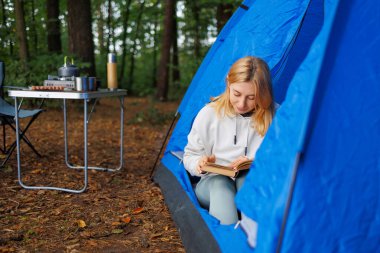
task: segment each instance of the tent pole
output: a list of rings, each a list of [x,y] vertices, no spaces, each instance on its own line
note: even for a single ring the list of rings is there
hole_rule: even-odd
[[[178,111],[177,111],[174,116],[172,120],[171,124],[167,132],[164,140],[162,144],[159,152],[157,156],[154,164],[151,170],[150,174],[150,178],[152,181],[153,174],[156,168],[157,163],[160,157],[162,151],[165,145],[169,135],[173,127],[174,123],[178,117]]]
[[[278,241],[276,248],[276,253],[280,253],[281,251],[283,239],[285,234],[285,230],[291,204],[293,196],[294,190],[295,185],[298,171],[300,158],[301,154],[302,153],[298,152],[295,159],[295,163],[293,167],[293,172],[288,196],[286,205],[282,222],[281,227],[280,233]]]

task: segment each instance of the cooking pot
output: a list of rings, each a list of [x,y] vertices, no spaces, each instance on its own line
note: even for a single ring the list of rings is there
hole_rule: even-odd
[[[61,77],[78,77],[79,75],[79,68],[74,65],[74,61],[72,57],[71,60],[71,64],[69,63],[67,63],[67,56],[65,56],[64,61],[64,65],[58,69],[58,76]]]

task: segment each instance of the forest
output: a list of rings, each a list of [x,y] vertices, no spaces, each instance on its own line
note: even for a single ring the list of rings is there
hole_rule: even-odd
[[[0,0],[0,60],[6,63],[6,74],[5,85],[20,86],[41,85],[48,75],[57,75],[57,69],[63,65],[65,56],[70,56],[81,70],[81,75],[95,76],[102,81],[102,87],[106,88],[106,66],[108,53],[116,53],[117,60],[119,88],[127,89],[130,95],[139,96],[152,96],[161,101],[181,98],[205,55],[217,36],[241,1],[235,0],[81,0],[69,0],[65,1],[53,0]]]
[[[42,156],[37,156],[34,150],[21,143],[22,162],[20,166],[15,152],[0,170],[0,252],[184,252],[184,247],[159,187],[151,180],[150,174],[166,138],[165,134],[181,99],[208,50],[229,18],[238,6],[239,0],[41,0],[0,0],[0,60],[5,63],[5,86],[39,86],[51,75],[56,76],[66,57],[73,59],[82,76],[87,75],[101,80],[101,88],[107,88],[107,57],[110,52],[116,55],[119,88],[128,89],[128,95],[125,104],[124,121],[123,166],[121,170],[113,173],[96,170],[89,172],[88,188],[81,195],[56,191],[24,189],[17,181],[19,166],[26,169],[22,176],[27,185],[46,185],[76,189],[84,184],[82,172],[66,168],[62,124],[61,103],[45,103],[41,115],[28,131],[28,137]],[[117,120],[120,116],[120,105],[113,99],[104,98],[101,102],[94,101],[92,108],[96,113],[84,123],[81,104],[72,102],[67,108],[70,151],[69,158],[74,164],[84,164],[85,151],[83,150],[84,126],[88,127],[88,154],[89,164],[105,167],[115,167],[119,164],[117,143],[120,137]],[[15,135],[12,129],[6,126],[1,141],[5,148],[0,150],[0,161],[7,158],[6,144],[14,147]],[[25,101],[23,108],[43,104],[37,101],[29,103]],[[21,127],[26,126],[28,119],[21,119]]]

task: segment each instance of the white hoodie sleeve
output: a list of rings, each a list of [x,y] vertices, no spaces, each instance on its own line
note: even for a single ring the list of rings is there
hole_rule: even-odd
[[[203,176],[203,174],[199,174],[196,168],[201,157],[210,154],[207,154],[203,136],[205,132],[205,129],[211,118],[207,116],[211,108],[203,108],[198,114],[195,119],[191,130],[188,136],[188,143],[185,149],[184,158],[183,160],[185,168],[192,176]]]

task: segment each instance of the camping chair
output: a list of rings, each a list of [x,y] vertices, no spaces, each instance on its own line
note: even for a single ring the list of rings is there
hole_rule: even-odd
[[[9,126],[12,130],[16,132],[15,120],[15,108],[4,100],[3,97],[4,92],[3,90],[3,86],[5,75],[5,67],[4,62],[0,61],[0,114],[0,125],[2,125],[3,139],[2,147],[0,147],[0,152],[6,156],[2,162],[0,167],[3,167],[9,159],[13,152],[16,146],[16,140],[7,148],[6,141],[6,126]],[[41,102],[40,108],[33,110],[25,110],[18,108],[19,112],[19,118],[30,118],[24,129],[19,128],[19,134],[20,140],[23,140],[34,152],[37,156],[41,157],[41,156],[29,140],[25,134],[31,125],[40,114],[43,110],[41,108],[42,104]]]

